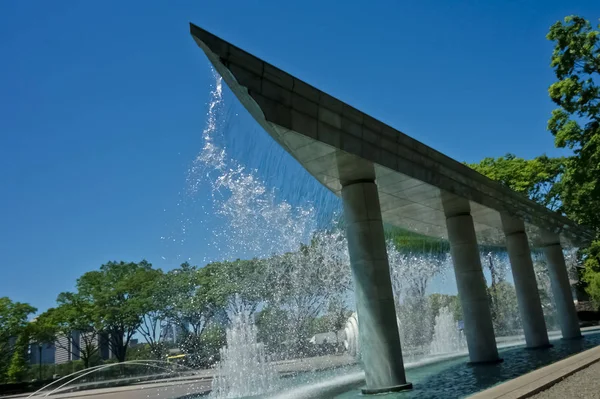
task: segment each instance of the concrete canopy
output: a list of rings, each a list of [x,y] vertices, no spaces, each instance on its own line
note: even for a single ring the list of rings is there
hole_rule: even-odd
[[[544,245],[543,229],[560,235],[561,244],[565,247],[583,246],[594,237],[591,231],[509,189],[391,127],[356,109],[198,27],[191,23],[191,34],[198,45],[239,100],[262,127],[311,174],[339,197],[343,181],[376,178],[384,222],[432,237],[447,239],[446,220],[442,204],[442,193],[449,193],[469,200],[478,240],[482,244],[503,246],[505,242],[500,212],[525,221],[532,246]]]

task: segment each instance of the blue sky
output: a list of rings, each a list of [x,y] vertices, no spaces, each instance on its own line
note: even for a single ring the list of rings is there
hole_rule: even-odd
[[[548,64],[552,46],[545,38],[549,25],[568,14],[578,14],[595,21],[600,15],[599,2],[531,1],[365,1],[308,1],[296,2],[272,1],[175,1],[170,2],[0,1],[0,224],[0,294],[44,308],[51,306],[58,292],[72,289],[77,276],[109,260],[147,260],[167,270],[189,256],[195,264],[219,254],[206,244],[207,227],[197,228],[186,244],[175,248],[163,239],[182,227],[177,203],[181,203],[187,170],[201,147],[212,76],[206,59],[188,34],[191,21],[418,139],[456,159],[473,162],[487,156],[498,156],[511,152],[523,157],[560,154],[545,126],[552,107],[546,92],[554,77]],[[208,188],[204,187],[185,212],[199,212],[210,203]],[[261,135],[252,122],[241,114],[238,129]],[[263,137],[252,154],[271,148]],[[203,226],[211,224],[211,215],[204,215]]]

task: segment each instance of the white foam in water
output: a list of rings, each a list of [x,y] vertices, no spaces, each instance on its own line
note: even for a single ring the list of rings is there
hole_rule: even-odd
[[[275,391],[278,385],[278,374],[267,355],[263,344],[257,342],[257,329],[249,315],[240,314],[233,319],[231,327],[226,330],[227,346],[220,350],[221,359],[216,369],[216,374],[212,382],[212,388],[211,397],[220,399],[237,398],[259,395]]]

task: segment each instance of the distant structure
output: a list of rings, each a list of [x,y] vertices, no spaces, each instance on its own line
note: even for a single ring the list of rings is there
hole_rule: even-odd
[[[75,331],[69,336],[59,337],[57,341],[53,343],[45,343],[41,344],[35,343],[30,343],[29,354],[29,360],[31,364],[40,364],[41,357],[41,364],[63,364],[72,361],[81,360],[81,355],[80,350],[85,344],[83,337],[83,333]],[[107,334],[98,334],[93,340],[98,346],[98,352],[100,359],[105,360],[115,357],[110,348]],[[132,347],[137,344],[137,340],[133,339],[130,343]]]
[[[163,327],[164,332],[162,338],[163,342],[171,343],[173,344],[179,342],[184,333],[183,328],[179,324],[167,322]]]

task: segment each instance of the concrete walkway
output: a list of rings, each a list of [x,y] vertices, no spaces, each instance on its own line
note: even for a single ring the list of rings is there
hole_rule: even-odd
[[[539,393],[538,398],[553,397],[555,396],[543,396],[548,393],[544,391],[568,377],[600,361],[600,347],[594,348],[562,360],[491,388],[487,390],[480,392],[470,397],[472,399],[514,399],[529,398]],[[577,397],[594,398],[600,398],[600,392],[596,391],[593,396],[575,396],[570,392],[561,389],[562,394],[559,398],[564,399]],[[586,376],[582,377],[575,377],[577,382]],[[595,381],[596,386],[600,386],[600,382]],[[596,374],[592,379],[598,379]]]
[[[533,399],[581,399],[600,398],[600,379],[597,377],[600,376],[600,363],[596,363],[574,374],[544,391],[531,397]]]

